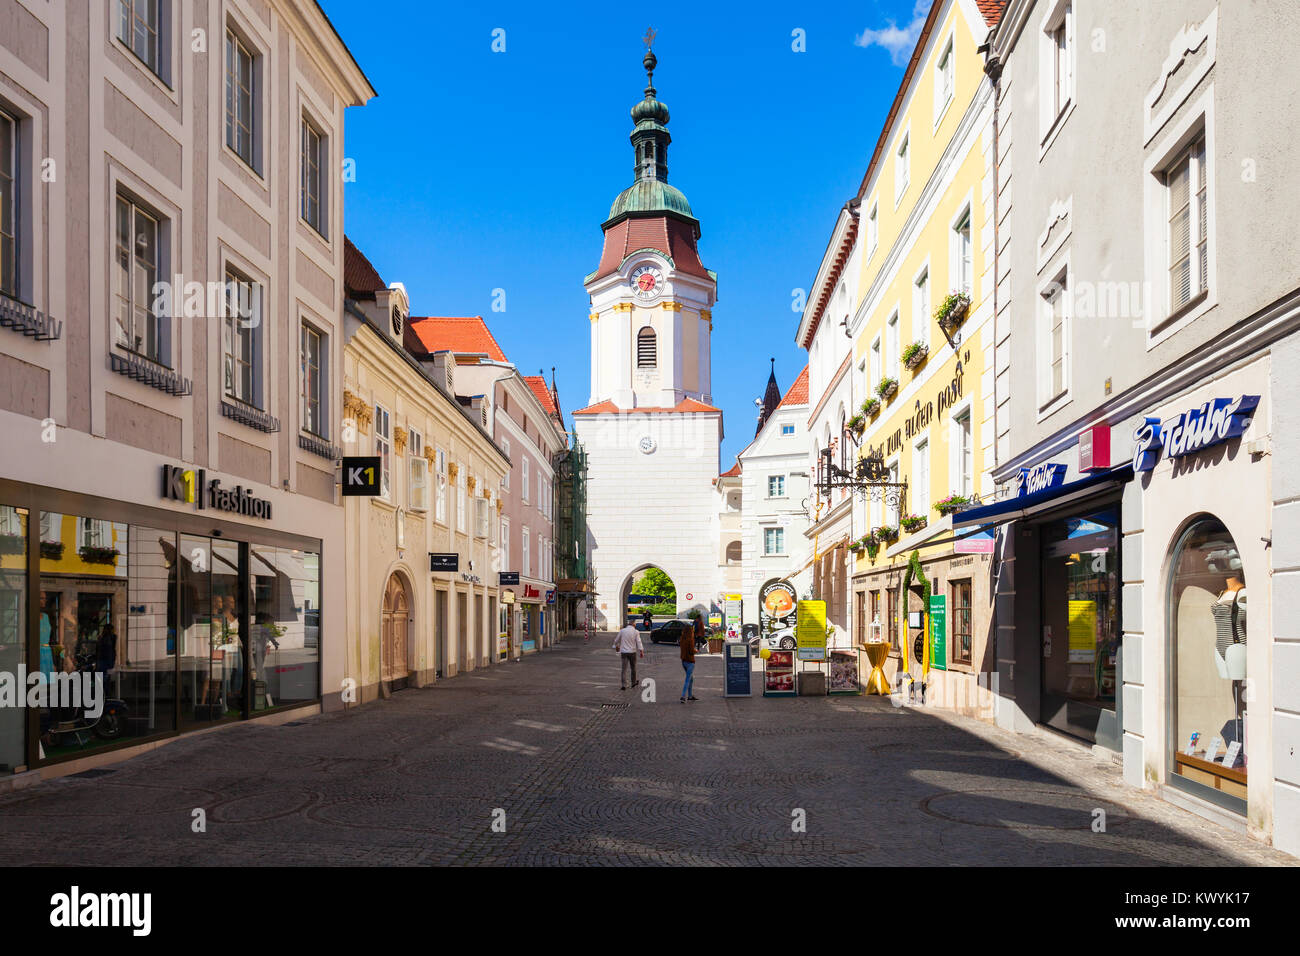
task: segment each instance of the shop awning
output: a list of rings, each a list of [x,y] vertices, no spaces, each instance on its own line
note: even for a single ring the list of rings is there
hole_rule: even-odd
[[[964,510],[954,515],[953,530],[977,528],[981,530],[1012,521],[1030,517],[1122,486],[1134,477],[1131,464],[1116,469],[1090,475],[1084,478],[1023,496],[1011,497],[990,505]]]

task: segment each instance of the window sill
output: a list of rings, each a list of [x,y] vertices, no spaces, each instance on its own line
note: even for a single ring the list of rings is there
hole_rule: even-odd
[[[1037,414],[1037,422],[1042,422],[1056,413],[1070,403],[1072,397],[1069,389],[1053,397],[1040,405]]]
[[[298,437],[298,447],[303,450],[322,458],[332,461],[342,457],[342,450],[331,444],[327,438],[304,430]]]
[[[278,419],[257,408],[231,396],[225,396],[220,403],[220,411],[222,416],[238,422],[256,430],[268,433],[274,433],[280,431],[280,423]]]
[[[247,170],[255,176],[263,187],[267,185],[266,180],[262,173],[253,165],[237,152],[223,139],[223,149],[226,154],[238,162],[243,168]]]
[[[1042,139],[1040,145],[1039,162],[1041,163],[1070,116],[1074,110],[1075,102],[1072,96],[1065,106],[1052,122]]]
[[[115,34],[114,39],[118,47],[126,52],[135,63],[160,90],[164,92],[173,100],[177,99],[175,88],[156,70],[135,52],[119,35]]]
[[[1153,348],[1183,327],[1215,306],[1217,302],[1211,299],[1209,289],[1198,294],[1181,307],[1172,312],[1149,330],[1147,338],[1147,349]]]

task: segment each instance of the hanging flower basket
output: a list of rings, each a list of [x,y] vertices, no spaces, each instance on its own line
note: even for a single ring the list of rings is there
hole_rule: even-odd
[[[120,552],[116,548],[107,547],[89,546],[80,548],[78,552],[82,560],[90,564],[115,564],[116,559]]]
[[[862,414],[866,416],[875,416],[879,411],[881,407],[881,401],[876,398],[869,398],[863,402],[861,408]]]
[[[970,304],[970,297],[965,291],[951,293],[945,298],[936,311],[934,316],[939,325],[944,329],[950,331],[960,325],[967,315]]]
[[[874,562],[880,550],[881,544],[873,538],[866,540],[864,547],[866,553],[870,559]]]
[[[858,434],[861,434],[865,427],[865,419],[861,414],[857,414],[848,420],[847,424],[849,429]]]
[[[886,377],[881,380],[877,385],[876,392],[881,400],[886,400],[891,397],[896,393],[898,385],[897,380],[892,378]]]
[[[897,541],[899,536],[899,528],[890,526],[875,528],[874,535],[875,539],[879,542],[886,543],[891,543]]]
[[[863,550],[864,545],[862,539],[855,539],[849,543],[848,547],[849,551],[856,554]]]
[[[40,556],[44,559],[56,561],[63,558],[65,547],[64,543],[51,541],[42,541],[40,544]]]
[[[911,344],[904,348],[901,357],[903,364],[910,369],[915,369],[925,361],[928,355],[929,347],[927,344],[918,341]]]
[[[929,521],[926,517],[913,514],[909,514],[900,518],[900,524],[905,532],[912,533],[918,531],[925,527]]]
[[[934,509],[942,516],[946,516],[951,514],[955,514],[971,504],[970,499],[965,496],[955,494],[939,501],[934,505]]]

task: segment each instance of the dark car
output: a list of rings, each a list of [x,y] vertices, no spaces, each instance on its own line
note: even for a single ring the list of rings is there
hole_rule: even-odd
[[[693,632],[693,621],[672,620],[654,626],[651,632],[651,641],[656,644],[663,643],[678,644],[683,631],[689,633]],[[700,639],[695,642],[697,650],[707,647],[707,639]]]

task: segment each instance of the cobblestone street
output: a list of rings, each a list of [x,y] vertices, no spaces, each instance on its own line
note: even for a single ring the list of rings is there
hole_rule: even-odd
[[[657,704],[618,687],[618,662],[603,634],[586,646],[578,637],[526,660],[454,678],[355,710],[269,727],[241,725],[182,740],[105,769],[47,782],[0,798],[0,865],[506,864],[1165,865],[1295,864],[1293,859],[1120,784],[1118,770],[1078,748],[1041,736],[1014,736],[972,721],[895,708],[884,698],[722,699],[720,657],[699,658],[695,704],[679,704],[681,672],[675,647],[649,647],[641,674],[657,681]],[[207,833],[191,832],[192,811],[206,812]],[[1106,810],[1106,833],[1091,831],[1094,808]],[[796,808],[806,812],[806,833],[791,831]],[[505,813],[505,832],[492,832],[493,812]]]

